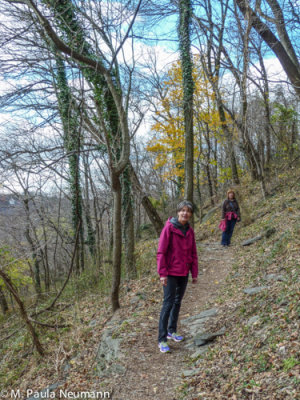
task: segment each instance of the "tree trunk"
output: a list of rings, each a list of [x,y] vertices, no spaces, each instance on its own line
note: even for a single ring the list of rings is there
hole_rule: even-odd
[[[122,219],[121,215],[122,203],[122,192],[121,187],[120,180],[119,176],[112,171],[111,176],[113,196],[113,275],[112,279],[111,300],[112,304],[113,312],[120,308],[119,297],[119,289],[121,277],[121,264],[122,242]]]
[[[45,291],[48,292],[50,291],[50,270],[48,256],[48,241],[46,225],[44,215],[45,217],[45,210],[43,205],[41,205],[40,211],[39,209],[36,205],[34,201],[33,201],[35,205],[36,211],[38,214],[42,224],[43,234],[44,244],[44,248],[40,250],[41,255],[42,257],[42,261],[44,269],[44,273]]]
[[[258,180],[259,176],[257,168],[255,159],[253,155],[253,151],[252,151],[251,147],[253,147],[252,142],[250,144],[248,136],[243,133],[243,128],[239,125],[238,125],[240,130],[242,139],[242,143],[241,148],[245,155],[246,161],[249,167],[251,177],[253,181]]]
[[[252,26],[270,48],[274,52],[281,64],[292,84],[296,93],[300,96],[300,71],[299,62],[297,61],[296,66],[294,62],[295,60],[289,56],[290,51],[286,51],[285,47],[283,45],[276,37],[267,25],[263,22],[260,19],[255,12],[251,9],[249,0],[235,0],[241,12],[246,20],[249,19]]]
[[[197,192],[199,200],[199,217],[200,221],[201,221],[203,213],[203,203],[201,190],[200,183],[200,160],[198,157],[196,168],[197,187]]]
[[[298,136],[297,121],[297,120],[294,116],[293,119],[291,127],[291,131],[289,149],[289,161],[292,162],[294,156],[297,143]]]
[[[226,118],[223,106],[219,96],[217,96],[217,100],[218,110],[220,118],[222,124],[222,128],[225,135],[226,141],[226,145],[227,153],[229,157],[230,164],[232,173],[232,177],[233,183],[237,185],[240,184],[237,167],[236,158],[234,147],[232,132],[230,132],[229,128],[226,121]]]
[[[124,229],[125,235],[124,239],[125,247],[125,256],[126,270],[128,279],[137,279],[137,273],[135,259],[135,239],[134,224],[134,220],[133,209],[132,204],[129,204],[126,214],[126,221],[124,225]]]
[[[209,28],[207,26],[207,22],[203,23],[200,18],[196,18],[197,23],[202,30],[207,39],[206,50],[206,55],[201,54],[201,61],[203,69],[212,87],[216,97],[216,103],[220,120],[222,125],[222,129],[226,139],[226,152],[231,167],[233,184],[239,184],[240,182],[238,172],[232,132],[227,123],[222,96],[219,85],[221,66],[222,51],[224,47],[223,44],[223,39],[226,17],[228,9],[228,2],[222,4],[218,18],[218,22],[216,25],[213,21],[213,10],[211,2],[209,1],[205,9]],[[217,26],[217,31],[214,35],[214,31]]]
[[[0,266],[0,275],[2,278],[6,286],[8,291],[11,293],[19,307],[20,313],[31,336],[35,347],[39,354],[42,356],[45,354],[44,350],[40,342],[37,334],[31,322],[25,309],[24,305],[17,292],[15,288],[8,275],[2,271]]]
[[[33,279],[36,292],[39,297],[41,294],[41,289],[40,268],[40,263],[37,257],[37,254],[36,247],[30,233],[30,224],[29,207],[28,200],[26,197],[23,201],[26,217],[26,221],[25,236],[30,246],[31,250],[31,255],[33,263]]]
[[[74,233],[72,237],[75,237],[77,227],[80,226],[78,247],[76,251],[75,264],[75,269],[77,274],[80,274],[80,271],[84,270],[84,236],[82,218],[82,192],[80,182],[80,169],[79,171],[81,141],[80,134],[78,109],[76,109],[68,83],[64,62],[62,58],[55,52],[56,67],[56,72],[53,76],[57,87],[57,96],[59,107],[59,111],[63,127],[63,132],[64,146],[67,153],[69,165],[69,183],[71,196],[72,214],[72,221]]]
[[[5,295],[0,285],[0,303],[3,314],[5,314],[8,310],[8,305],[7,301],[5,297]]]
[[[242,133],[244,136],[245,140],[248,144],[254,160],[258,175],[258,178],[261,184],[261,188],[262,192],[264,198],[266,198],[266,190],[264,172],[264,168],[262,160],[260,156],[259,150],[256,150],[254,145],[250,139],[250,138],[247,126],[248,111],[247,90],[247,84],[249,64],[250,57],[249,44],[250,33],[253,20],[253,16],[248,8],[247,10],[245,17],[247,23],[243,35],[241,31],[241,35],[243,36],[243,70],[241,87],[242,109]]]
[[[90,174],[89,173],[88,177],[92,194],[93,196],[93,208],[95,221],[95,258],[98,270],[101,271],[103,258],[102,246],[103,240],[103,225],[102,216],[104,212],[103,208],[102,210],[98,209],[97,193],[96,192],[93,181]]]
[[[160,217],[155,208],[152,204],[148,197],[143,191],[142,187],[136,174],[131,164],[130,165],[130,170],[132,179],[132,183],[133,183],[135,187],[139,192],[142,200],[142,204],[149,218],[155,229],[157,236],[159,237],[164,225]]]
[[[95,234],[92,223],[90,206],[89,189],[89,175],[88,155],[83,155],[83,161],[85,174],[84,178],[85,186],[85,208],[84,206],[85,215],[87,230],[87,243],[89,250],[91,256],[94,261],[95,257],[95,252],[96,254],[95,247]]]
[[[135,257],[134,253],[135,247],[134,222],[133,209],[133,204],[132,191],[130,177],[130,170],[128,165],[123,172],[121,180],[122,184],[122,199],[123,221],[124,251],[125,249],[125,262],[126,268],[127,278],[131,279],[135,279],[137,276],[135,261]]]
[[[65,42],[62,41],[49,21],[40,11],[35,4],[30,3],[31,8],[37,16],[47,35],[58,50],[71,57],[77,64],[85,78],[92,87],[94,104],[97,114],[97,121],[100,126],[96,136],[100,138],[101,145],[105,142],[108,157],[114,203],[113,208],[113,263],[112,306],[114,311],[119,308],[119,290],[121,267],[122,234],[121,205],[121,195],[120,176],[128,164],[130,153],[130,137],[128,125],[128,113],[124,106],[128,98],[124,101],[120,79],[118,65],[115,55],[108,66],[107,59],[101,58],[101,52],[94,50],[90,41],[86,39],[86,33],[80,21],[77,9],[70,0],[65,0],[58,2],[47,0],[50,9],[54,10],[56,21],[60,29],[64,31]],[[107,43],[109,36],[103,31],[103,39],[109,47],[113,48],[113,43]],[[136,17],[140,2],[135,14]],[[78,146],[78,158],[80,148]]]
[[[143,196],[142,194],[142,204],[149,218],[155,229],[157,236],[159,237],[164,225],[154,206],[152,204],[148,197],[145,195]]]
[[[193,170],[194,164],[194,147],[193,124],[193,99],[194,85],[192,72],[193,66],[191,54],[190,28],[192,12],[192,6],[190,0],[179,0],[179,27],[178,31],[179,37],[179,45],[181,62],[183,86],[183,101],[184,117],[185,139],[185,160],[184,164],[185,172],[185,198],[193,203],[193,190],[194,174]]]
[[[208,162],[206,162],[205,167],[207,176],[209,192],[210,196],[210,200],[212,207],[214,204],[214,195],[212,181],[211,176],[210,167]]]
[[[264,168],[267,176],[270,172],[271,152],[271,119],[270,102],[270,98],[269,94],[270,92],[268,79],[263,57],[261,50],[261,48],[257,48],[257,51],[262,72],[263,82],[263,88],[261,89],[264,100],[264,106],[265,110],[264,114],[265,120],[265,130],[266,142],[265,163]]]

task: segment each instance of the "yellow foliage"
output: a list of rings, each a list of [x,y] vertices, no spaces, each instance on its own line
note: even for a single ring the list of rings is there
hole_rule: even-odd
[[[179,60],[172,65],[167,74],[167,77],[163,83],[163,91],[164,95],[160,100],[159,107],[156,113],[155,123],[151,126],[154,136],[148,143],[147,150],[155,155],[155,169],[163,168],[162,174],[164,179],[169,179],[184,178],[184,157],[185,149],[184,126],[184,119],[182,103],[183,96],[182,79],[182,73]],[[204,152],[202,144],[207,136],[216,138],[219,142],[223,142],[223,135],[222,126],[216,104],[215,96],[210,83],[204,76],[199,57],[195,56],[193,75],[195,85],[194,90],[194,155],[195,161],[201,154],[201,148]],[[229,124],[231,119],[226,115]]]

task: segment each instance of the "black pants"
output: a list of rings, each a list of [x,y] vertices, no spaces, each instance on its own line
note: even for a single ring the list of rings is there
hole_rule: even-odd
[[[164,296],[163,305],[161,311],[159,323],[159,327],[158,342],[165,342],[167,339],[167,332],[172,333],[176,332],[179,313],[181,305],[181,301],[184,295],[188,281],[188,275],[186,276],[167,276],[167,286],[163,287],[164,292]]]
[[[230,245],[231,239],[235,225],[237,221],[237,220],[232,218],[231,220],[227,220],[226,223],[226,229],[222,234],[222,239],[221,244],[226,246]]]

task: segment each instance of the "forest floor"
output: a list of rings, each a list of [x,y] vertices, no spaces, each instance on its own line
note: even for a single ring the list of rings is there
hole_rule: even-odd
[[[157,342],[157,334],[158,320],[163,297],[162,290],[157,291],[157,284],[154,284],[156,295],[155,306],[147,307],[130,331],[132,335],[136,326],[134,341],[129,340],[124,342],[126,349],[126,357],[123,361],[126,367],[126,373],[118,377],[113,386],[113,400],[139,400],[144,399],[167,400],[176,400],[180,394],[176,393],[177,389],[183,382],[183,370],[187,370],[189,357],[196,349],[188,349],[184,346],[184,342],[179,343],[169,342],[171,353],[160,353]],[[197,285],[189,282],[180,313],[180,318],[183,319],[197,314],[214,305],[214,299],[218,296],[219,290],[232,266],[234,254],[234,247],[223,249],[219,243],[201,243],[202,249],[199,262],[200,268],[200,273]],[[187,326],[179,324],[178,331],[184,335],[186,340],[193,338]],[[121,318],[128,316],[128,310],[120,310]]]
[[[217,315],[206,322],[205,332],[217,332],[225,328],[225,333],[215,339],[204,353],[197,353],[194,348],[187,349],[185,343],[171,343],[171,354],[160,354],[157,344],[157,327],[162,298],[162,290],[153,267],[143,279],[127,290],[124,308],[120,310],[121,328],[119,332],[123,342],[125,374],[102,383],[110,385],[114,400],[138,400],[142,399],[169,400],[299,400],[300,374],[300,187],[299,179],[287,174],[282,174],[280,183],[267,199],[259,198],[256,187],[252,189],[255,195],[251,196],[251,188],[241,201],[243,222],[236,227],[231,247],[224,249],[219,244],[221,234],[217,227],[219,218],[218,213],[201,225],[201,229],[195,231],[198,241],[200,273],[198,284],[189,284],[182,305],[180,316],[181,321],[208,309],[218,309]],[[141,249],[141,259],[153,258],[157,244],[153,242],[153,249],[147,241]],[[191,342],[192,326],[179,324],[179,331],[185,335],[186,341]],[[243,246],[249,239],[253,239],[249,245]]]

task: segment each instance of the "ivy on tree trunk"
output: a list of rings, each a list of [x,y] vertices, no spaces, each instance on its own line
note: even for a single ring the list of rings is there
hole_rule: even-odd
[[[80,133],[78,128],[79,124],[79,118],[78,111],[73,103],[72,98],[68,84],[64,63],[62,59],[59,55],[56,55],[56,67],[57,71],[55,77],[59,110],[63,126],[64,142],[65,149],[68,155],[69,169],[69,183],[71,195],[72,213],[72,220],[74,235],[75,238],[76,229],[80,224],[79,241],[79,245],[76,254],[76,272],[79,273],[84,269],[84,236],[82,220],[82,191],[80,181],[80,171],[79,167],[80,159]]]
[[[182,71],[183,89],[183,104],[184,116],[185,138],[185,198],[193,202],[193,178],[194,148],[193,125],[193,103],[194,83],[192,73],[193,65],[191,53],[191,49],[190,28],[192,12],[191,0],[179,0],[179,24],[178,28],[179,44]]]

